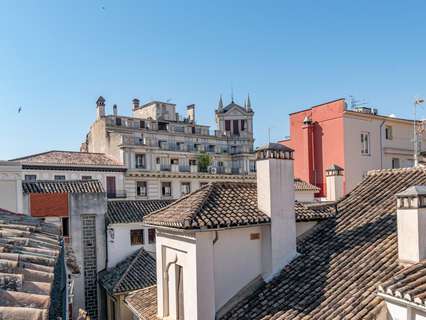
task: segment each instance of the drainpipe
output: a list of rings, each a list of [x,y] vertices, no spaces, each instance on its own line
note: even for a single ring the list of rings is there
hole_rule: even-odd
[[[383,120],[382,123],[381,122],[379,129],[380,127],[380,168],[383,169],[383,147],[382,134],[383,136],[382,132],[382,129],[385,122],[385,120]]]
[[[219,231],[215,230],[215,238],[213,240],[213,245],[217,242],[219,237],[218,236],[218,232]]]

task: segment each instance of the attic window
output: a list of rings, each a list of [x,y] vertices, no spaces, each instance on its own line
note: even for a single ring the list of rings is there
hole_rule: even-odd
[[[130,230],[130,235],[131,245],[143,245],[144,243],[144,230],[142,229],[137,229],[133,230]]]

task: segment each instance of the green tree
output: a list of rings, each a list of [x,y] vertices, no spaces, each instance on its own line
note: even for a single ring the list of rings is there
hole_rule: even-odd
[[[208,153],[204,152],[200,152],[197,156],[197,158],[198,168],[200,172],[207,172],[208,167],[210,166],[212,161],[211,157]]]

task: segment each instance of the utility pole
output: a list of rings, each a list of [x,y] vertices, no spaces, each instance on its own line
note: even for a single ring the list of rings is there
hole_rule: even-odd
[[[414,148],[414,165],[415,167],[418,166],[418,134],[417,129],[416,110],[417,106],[422,104],[424,103],[424,99],[418,98],[414,100],[414,118],[413,122]]]

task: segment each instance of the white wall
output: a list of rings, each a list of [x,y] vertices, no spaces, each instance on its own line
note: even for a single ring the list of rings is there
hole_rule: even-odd
[[[107,237],[108,245],[107,243],[108,251],[108,268],[114,267],[118,263],[127,258],[127,257],[141,248],[143,248],[147,251],[154,254],[155,252],[155,243],[149,244],[148,237],[148,232],[149,228],[145,227],[142,223],[131,223],[127,224],[111,224],[108,226]],[[144,229],[144,245],[131,245],[130,230],[134,230],[137,229]]]
[[[20,177],[22,170],[20,164],[15,163],[6,161],[0,161],[0,208],[15,212],[23,213],[23,201],[22,185]]]
[[[256,227],[231,229],[218,232],[218,239],[214,246],[214,271],[215,293],[215,309],[218,310],[241,289],[258,276],[262,274],[262,239],[265,235],[262,232],[262,228],[259,226]],[[260,239],[256,240],[250,240],[250,234],[260,233]]]
[[[295,200],[301,202],[311,202],[315,201],[315,193],[311,191],[295,191]]]
[[[426,311],[421,308],[420,306],[417,308],[411,305],[405,304],[403,301],[399,302],[392,300],[385,299],[387,309],[388,313],[388,319],[391,320],[426,320]]]

